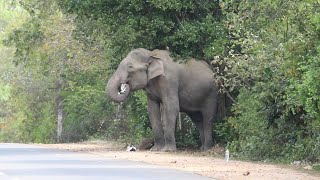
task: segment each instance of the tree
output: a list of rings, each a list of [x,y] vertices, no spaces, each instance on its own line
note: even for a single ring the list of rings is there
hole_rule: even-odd
[[[83,86],[83,84],[78,84],[74,87],[77,81],[84,81],[83,75],[95,69],[104,68],[104,62],[101,56],[103,54],[101,46],[97,45],[91,47],[87,47],[79,41],[73,38],[72,33],[74,28],[73,23],[73,17],[63,15],[57,8],[54,2],[41,1],[41,4],[36,1],[19,1],[20,5],[29,12],[30,17],[23,25],[12,30],[5,41],[8,46],[15,46],[16,50],[13,60],[21,73],[21,82],[18,87],[14,87],[15,99],[22,104],[16,107],[17,111],[26,117],[20,118],[16,118],[15,122],[10,122],[17,124],[21,121],[22,125],[17,127],[21,133],[16,139],[26,141],[46,142],[51,141],[57,137],[57,141],[62,141],[62,119],[68,120],[68,111],[64,111],[69,108],[64,106],[64,102],[69,100],[70,94],[75,88]],[[53,133],[52,125],[58,125],[57,136],[53,137]],[[53,119],[58,119],[55,124]],[[63,117],[67,114],[67,118]]]
[[[228,27],[231,40],[229,47],[228,57],[220,60],[229,69],[224,77],[228,82],[239,94],[237,102],[233,108],[235,115],[229,121],[238,133],[238,140],[234,141],[234,148],[246,156],[255,159],[277,157],[280,153],[286,160],[305,159],[316,161],[320,159],[320,155],[318,150],[319,144],[317,140],[320,136],[316,127],[319,122],[319,101],[319,81],[316,80],[319,74],[319,53],[317,49],[319,42],[319,2],[309,1],[266,1],[225,2],[224,6],[228,14]]]
[[[185,57],[211,58],[215,55],[223,54],[225,38],[225,32],[222,21],[223,18],[219,4],[219,1],[207,1],[196,2],[180,0],[165,2],[156,0],[148,1],[128,1],[130,0],[118,1],[104,0],[96,2],[86,0],[81,2],[60,0],[60,6],[67,12],[73,14],[77,14],[76,20],[78,23],[78,30],[86,34],[103,34],[102,38],[107,39],[111,42],[109,47],[119,54],[115,58],[121,57],[133,48],[139,47],[143,47],[151,49],[169,47],[172,52]]]

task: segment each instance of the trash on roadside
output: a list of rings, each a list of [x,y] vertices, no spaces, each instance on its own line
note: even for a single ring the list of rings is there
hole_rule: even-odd
[[[134,145],[131,145],[127,146],[126,152],[127,151],[136,151],[137,150],[136,147],[132,146]]]
[[[225,159],[228,163],[230,155],[229,152],[229,151],[230,150],[226,149],[225,154]]]

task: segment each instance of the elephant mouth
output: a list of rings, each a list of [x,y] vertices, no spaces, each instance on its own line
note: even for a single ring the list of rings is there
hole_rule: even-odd
[[[121,83],[121,84],[118,90],[118,94],[120,95],[121,94],[125,94],[126,93],[128,84],[126,83]]]

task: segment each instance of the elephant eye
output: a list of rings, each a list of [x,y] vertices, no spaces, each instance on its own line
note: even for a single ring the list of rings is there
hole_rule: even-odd
[[[128,65],[128,71],[133,71],[134,68],[133,65]]]

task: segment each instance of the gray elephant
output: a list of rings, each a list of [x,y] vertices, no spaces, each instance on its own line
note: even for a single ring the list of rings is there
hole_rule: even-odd
[[[175,63],[169,55],[169,52],[165,50],[155,50],[151,51],[141,48],[131,51],[120,63],[116,71],[107,83],[107,92],[109,97],[116,102],[123,102],[127,97],[131,91],[143,89],[147,92],[148,102],[148,112],[154,136],[154,145],[151,150],[158,151],[176,151],[176,146],[175,133],[176,121],[179,111],[187,113],[199,129],[202,146],[201,147],[202,150],[208,150],[213,146],[212,133],[213,120],[215,116],[217,103],[218,85],[213,76],[213,72],[208,64],[203,61],[197,61],[193,59],[184,64]]]

